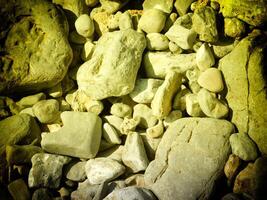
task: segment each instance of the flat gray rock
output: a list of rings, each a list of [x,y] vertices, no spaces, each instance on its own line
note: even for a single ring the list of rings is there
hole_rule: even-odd
[[[150,163],[145,173],[145,182],[160,200],[179,199],[187,200],[204,199],[208,198],[212,189],[214,182],[222,172],[226,161],[230,152],[230,148],[229,139],[230,135],[234,130],[234,126],[229,122],[225,120],[220,120],[208,118],[183,118],[172,123],[164,134],[156,152],[155,160]]]

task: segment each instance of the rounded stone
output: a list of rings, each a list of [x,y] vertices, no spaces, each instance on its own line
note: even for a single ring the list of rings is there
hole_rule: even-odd
[[[92,19],[91,19],[89,15],[85,14],[83,14],[79,16],[75,22],[75,26],[76,30],[78,33],[79,34],[84,37],[87,38],[93,35],[95,29],[94,27],[94,23]]]

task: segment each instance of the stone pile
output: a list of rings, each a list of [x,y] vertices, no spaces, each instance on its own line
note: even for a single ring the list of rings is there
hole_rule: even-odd
[[[47,199],[100,200],[147,200],[244,199],[266,199],[267,175],[267,99],[266,58],[267,36],[261,29],[267,22],[267,5],[265,0],[258,1],[240,0],[235,1],[155,0],[134,1],[124,0],[75,0],[71,1],[53,0],[20,0],[14,1],[0,0],[0,18],[6,20],[0,26],[0,199],[31,200]]]

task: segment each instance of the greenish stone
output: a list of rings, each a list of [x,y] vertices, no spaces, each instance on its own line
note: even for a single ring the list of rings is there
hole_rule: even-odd
[[[180,16],[185,15],[187,12],[190,6],[195,0],[176,0],[174,5],[176,9]]]
[[[235,37],[233,38],[242,36],[245,32],[246,31],[246,27],[244,22],[236,18],[225,18],[224,21],[224,31],[227,36],[233,37]]]
[[[173,4],[174,0],[145,0],[143,4],[143,9],[146,10],[153,9],[157,9],[169,14],[170,14],[173,8]]]
[[[16,101],[17,105],[18,105],[24,108],[31,107],[39,101],[42,100],[46,99],[46,95],[42,92],[40,93],[39,93],[32,95],[24,97],[17,102]]]
[[[99,0],[101,4],[101,8],[105,11],[111,14],[116,12],[129,2],[129,0]]]

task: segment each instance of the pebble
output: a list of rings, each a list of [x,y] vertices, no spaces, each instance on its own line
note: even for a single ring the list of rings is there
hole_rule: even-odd
[[[104,123],[103,126],[103,138],[108,142],[112,144],[121,144],[121,142],[122,142],[120,137],[116,130],[113,126],[108,123]]]
[[[165,118],[163,122],[164,126],[164,127],[168,127],[170,124],[179,119],[182,118],[183,114],[181,110],[172,110],[169,115]]]
[[[190,5],[195,1],[193,0],[176,0],[174,4],[175,7],[180,16],[181,16],[185,15],[190,7]]]
[[[113,126],[119,135],[122,135],[121,130],[121,126],[123,122],[123,119],[119,117],[112,115],[107,115],[103,117],[104,121],[108,122],[109,124]]]
[[[156,124],[158,120],[156,116],[153,115],[152,110],[150,107],[144,104],[138,104],[134,106],[133,111],[134,109],[133,115],[134,119],[135,117],[139,117],[140,118],[140,122],[139,125],[143,128],[148,128],[152,127]]]
[[[121,163],[122,161],[122,153],[124,146],[122,145],[116,145],[104,151],[98,153],[97,156],[97,157],[101,157],[108,158],[115,160]]]
[[[24,97],[17,102],[16,101],[17,105],[18,105],[24,108],[31,107],[38,102],[42,100],[45,100],[46,99],[46,95],[42,92],[40,93],[39,93],[32,95]]]
[[[173,0],[163,0],[165,1],[157,0],[145,0],[143,4],[143,9],[146,10],[152,9],[155,8],[160,10],[168,14],[170,14],[173,8]]]
[[[236,18],[224,18],[224,31],[227,36],[235,38],[237,37],[241,37],[246,31],[246,27],[244,22]]]
[[[146,132],[148,136],[153,138],[157,138],[161,136],[162,136],[163,132],[164,132],[164,128],[162,120],[160,120],[157,122],[159,123],[154,126],[147,129]]]
[[[140,120],[140,117],[129,118],[125,117],[122,124],[121,125],[120,129],[122,134],[125,134],[126,135],[132,131],[134,131],[140,122],[141,118]]]
[[[183,51],[183,49],[174,42],[170,41],[169,44],[169,50],[173,53],[177,54],[181,54]]]
[[[183,85],[182,85],[180,90],[177,93],[174,98],[172,108],[173,106],[173,109],[184,111],[186,110],[186,96],[189,94],[191,94],[191,92],[188,88]]]
[[[197,65],[199,69],[199,70],[204,71],[209,68],[213,66],[215,63],[215,59],[211,50],[208,44],[204,42],[198,50],[196,55],[196,59]]]
[[[119,28],[120,30],[133,29],[133,24],[130,13],[127,11],[126,11],[120,15],[119,20]]]
[[[77,18],[75,22],[75,26],[77,33],[86,38],[88,38],[92,36],[94,32],[95,29],[93,20],[91,19],[89,15],[85,14],[80,15],[78,18]]]
[[[81,59],[84,61],[89,61],[87,60],[91,59],[93,53],[95,48],[95,44],[89,40],[84,44],[81,55]]]
[[[116,116],[119,117],[123,118],[126,117],[131,117],[132,113],[132,109],[129,105],[122,103],[114,103],[111,107],[110,112],[111,114]]]
[[[52,200],[53,198],[52,193],[48,190],[50,189],[44,188],[38,188],[40,189],[36,189],[33,193],[32,198],[32,200]]]
[[[128,186],[144,187],[145,187],[144,175],[142,174],[136,174],[132,175],[126,178],[125,180],[125,184]]]
[[[54,98],[58,98],[62,96],[63,94],[62,86],[61,83],[59,83],[53,87],[49,88],[47,91],[48,95]]]
[[[147,46],[148,50],[152,50],[150,51],[156,50],[160,51],[167,50],[169,47],[169,39],[165,35],[158,33],[150,33],[146,35],[147,42]]]
[[[25,183],[23,179],[18,179],[14,181],[12,181],[12,182],[8,184],[8,190],[14,200],[26,200],[30,199],[31,195],[26,183]]]
[[[65,167],[65,174],[66,178],[73,181],[80,182],[84,181],[87,177],[86,178],[85,167],[86,161],[81,161],[77,162],[78,161],[70,163]]]
[[[195,117],[199,117],[203,116],[203,114],[198,101],[198,95],[196,94],[188,94],[186,97],[186,111],[189,116]]]
[[[233,154],[230,154],[228,159],[224,167],[224,173],[228,180],[228,183],[230,183],[230,185],[235,178],[238,173],[239,173],[242,162],[242,160],[237,156]]]
[[[155,159],[155,154],[162,137],[154,138],[148,136],[146,132],[142,132],[144,133],[140,133],[140,135],[143,141],[147,156],[150,162],[151,161]]]

